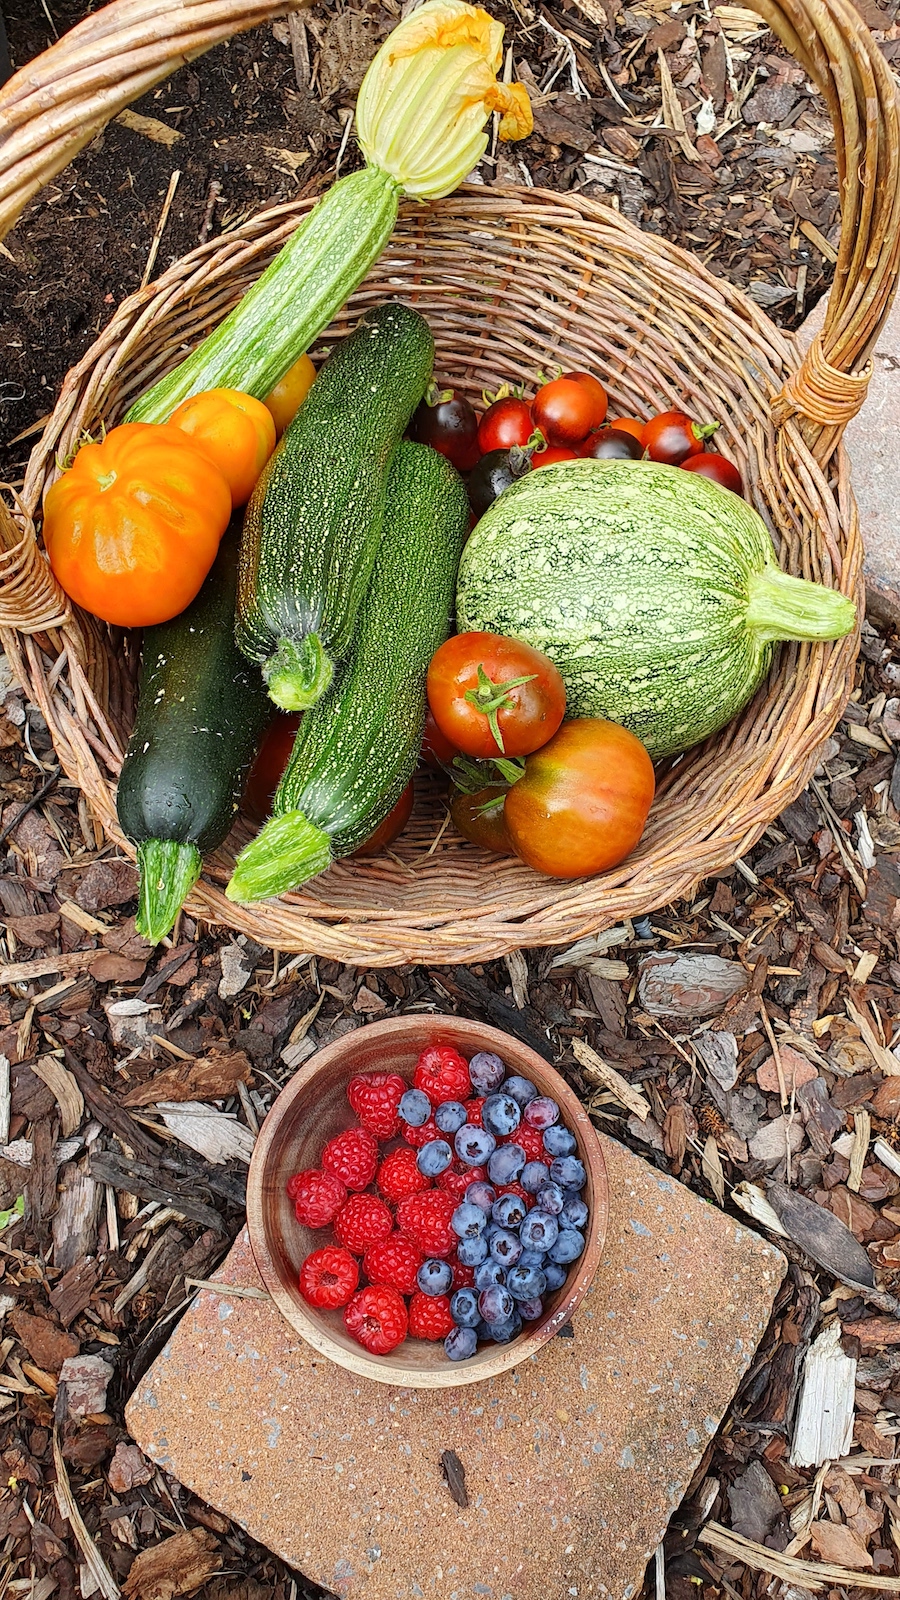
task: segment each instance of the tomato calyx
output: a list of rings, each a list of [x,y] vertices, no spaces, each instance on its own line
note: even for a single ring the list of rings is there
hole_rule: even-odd
[[[492,767],[496,768],[507,787],[511,787],[525,775],[525,758],[491,758],[486,761],[468,757],[461,754],[456,757],[448,770],[456,788],[467,794],[474,794],[491,785],[497,785],[497,778],[488,769]]]
[[[691,423],[691,431],[698,440],[704,443],[717,431],[721,423],[717,420],[707,423]]]
[[[436,382],[432,379],[429,384],[424,397],[425,404],[431,408],[450,402],[455,396],[455,392],[452,388],[440,389]]]
[[[525,383],[513,384],[503,381],[495,392],[487,389],[482,389],[482,399],[486,408],[498,401],[509,398],[524,400],[525,394]]]
[[[465,692],[465,700],[487,718],[492,734],[501,753],[505,755],[505,747],[498,720],[498,712],[502,709],[511,709],[515,703],[510,691],[527,683],[535,681],[537,674],[524,675],[498,683],[490,679],[484,669],[483,664],[479,663],[477,668],[478,686]]]

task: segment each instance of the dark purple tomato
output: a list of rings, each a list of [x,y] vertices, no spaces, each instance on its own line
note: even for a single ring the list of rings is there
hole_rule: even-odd
[[[450,390],[435,394],[432,404],[427,397],[422,401],[414,415],[410,427],[410,436],[419,442],[429,445],[443,455],[461,472],[468,472],[474,467],[481,453],[478,441],[478,418],[469,401]]]
[[[525,472],[529,470],[529,458],[524,451],[518,450],[516,457],[509,449],[495,449],[482,456],[468,478],[468,491],[471,508],[476,518],[480,518],[501,494]]]
[[[644,454],[641,443],[631,434],[612,427],[606,427],[591,435],[582,447],[580,453],[582,457],[599,460],[640,460]]]

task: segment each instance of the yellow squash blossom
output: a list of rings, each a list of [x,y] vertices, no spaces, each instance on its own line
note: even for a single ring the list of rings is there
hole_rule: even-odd
[[[480,160],[488,143],[486,124],[492,111],[501,113],[499,136],[506,141],[528,137],[534,124],[526,87],[497,81],[502,64],[503,27],[482,9],[457,0],[428,0],[392,31],[369,67],[358,95],[356,114],[359,141],[368,163],[391,175],[409,196],[438,199],[451,193]]]

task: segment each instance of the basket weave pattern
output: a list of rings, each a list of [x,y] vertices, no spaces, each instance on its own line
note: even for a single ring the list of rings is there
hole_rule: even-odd
[[[608,386],[614,411],[638,415],[676,405],[723,421],[717,439],[742,472],[786,570],[839,588],[863,606],[862,546],[840,433],[864,399],[869,356],[894,294],[900,244],[900,126],[891,74],[848,0],[804,0],[780,6],[757,0],[755,7],[822,87],[834,118],[843,207],[841,248],[825,331],[805,358],[753,303],[678,249],[581,196],[469,186],[442,203],[403,206],[397,230],[382,259],[319,344],[326,349],[372,302],[399,296],[427,315],[436,337],[438,378],[475,398],[502,381],[531,383],[547,367],[589,368]],[[235,907],[221,893],[236,851],[249,835],[240,822],[188,900],[189,913],[233,926],[267,945],[369,965],[470,962],[526,946],[560,943],[667,903],[742,855],[805,784],[852,688],[856,638],[829,645],[784,647],[772,674],[745,712],[720,734],[663,771],[648,828],[638,849],[620,868],[589,881],[559,883],[473,848],[449,829],[440,785],[424,786],[408,829],[388,855],[340,863],[304,890],[258,907]],[[115,782],[133,712],[134,647],[67,605],[33,540],[43,492],[84,432],[121,421],[131,401],[232,307],[313,204],[301,202],[268,210],[225,237],[204,244],[121,305],[91,350],[68,375],[52,417],[30,461],[18,516],[0,521],[0,571],[20,574],[0,600],[0,634],[13,666],[47,719],[61,761],[110,835],[120,841],[114,810]],[[199,10],[234,32],[235,4],[208,0]],[[0,96],[0,115],[22,98],[15,79]],[[118,0],[97,17],[135,10],[135,0]],[[0,196],[6,158],[0,119]]]

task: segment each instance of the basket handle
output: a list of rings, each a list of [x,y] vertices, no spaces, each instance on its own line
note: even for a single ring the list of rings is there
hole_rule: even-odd
[[[123,108],[192,59],[235,34],[259,26],[291,10],[312,4],[312,0],[177,0],[112,0],[15,74],[0,91],[0,240],[13,225],[27,203]]]
[[[823,466],[834,452],[845,426],[863,405],[872,371],[872,352],[891,309],[900,268],[900,116],[894,79],[881,51],[850,0],[749,0],[749,4],[768,24],[824,95],[834,128],[841,203],[841,231],[839,251],[823,329],[813,340],[798,368],[773,403],[772,416],[777,426],[796,416],[817,459]]]

